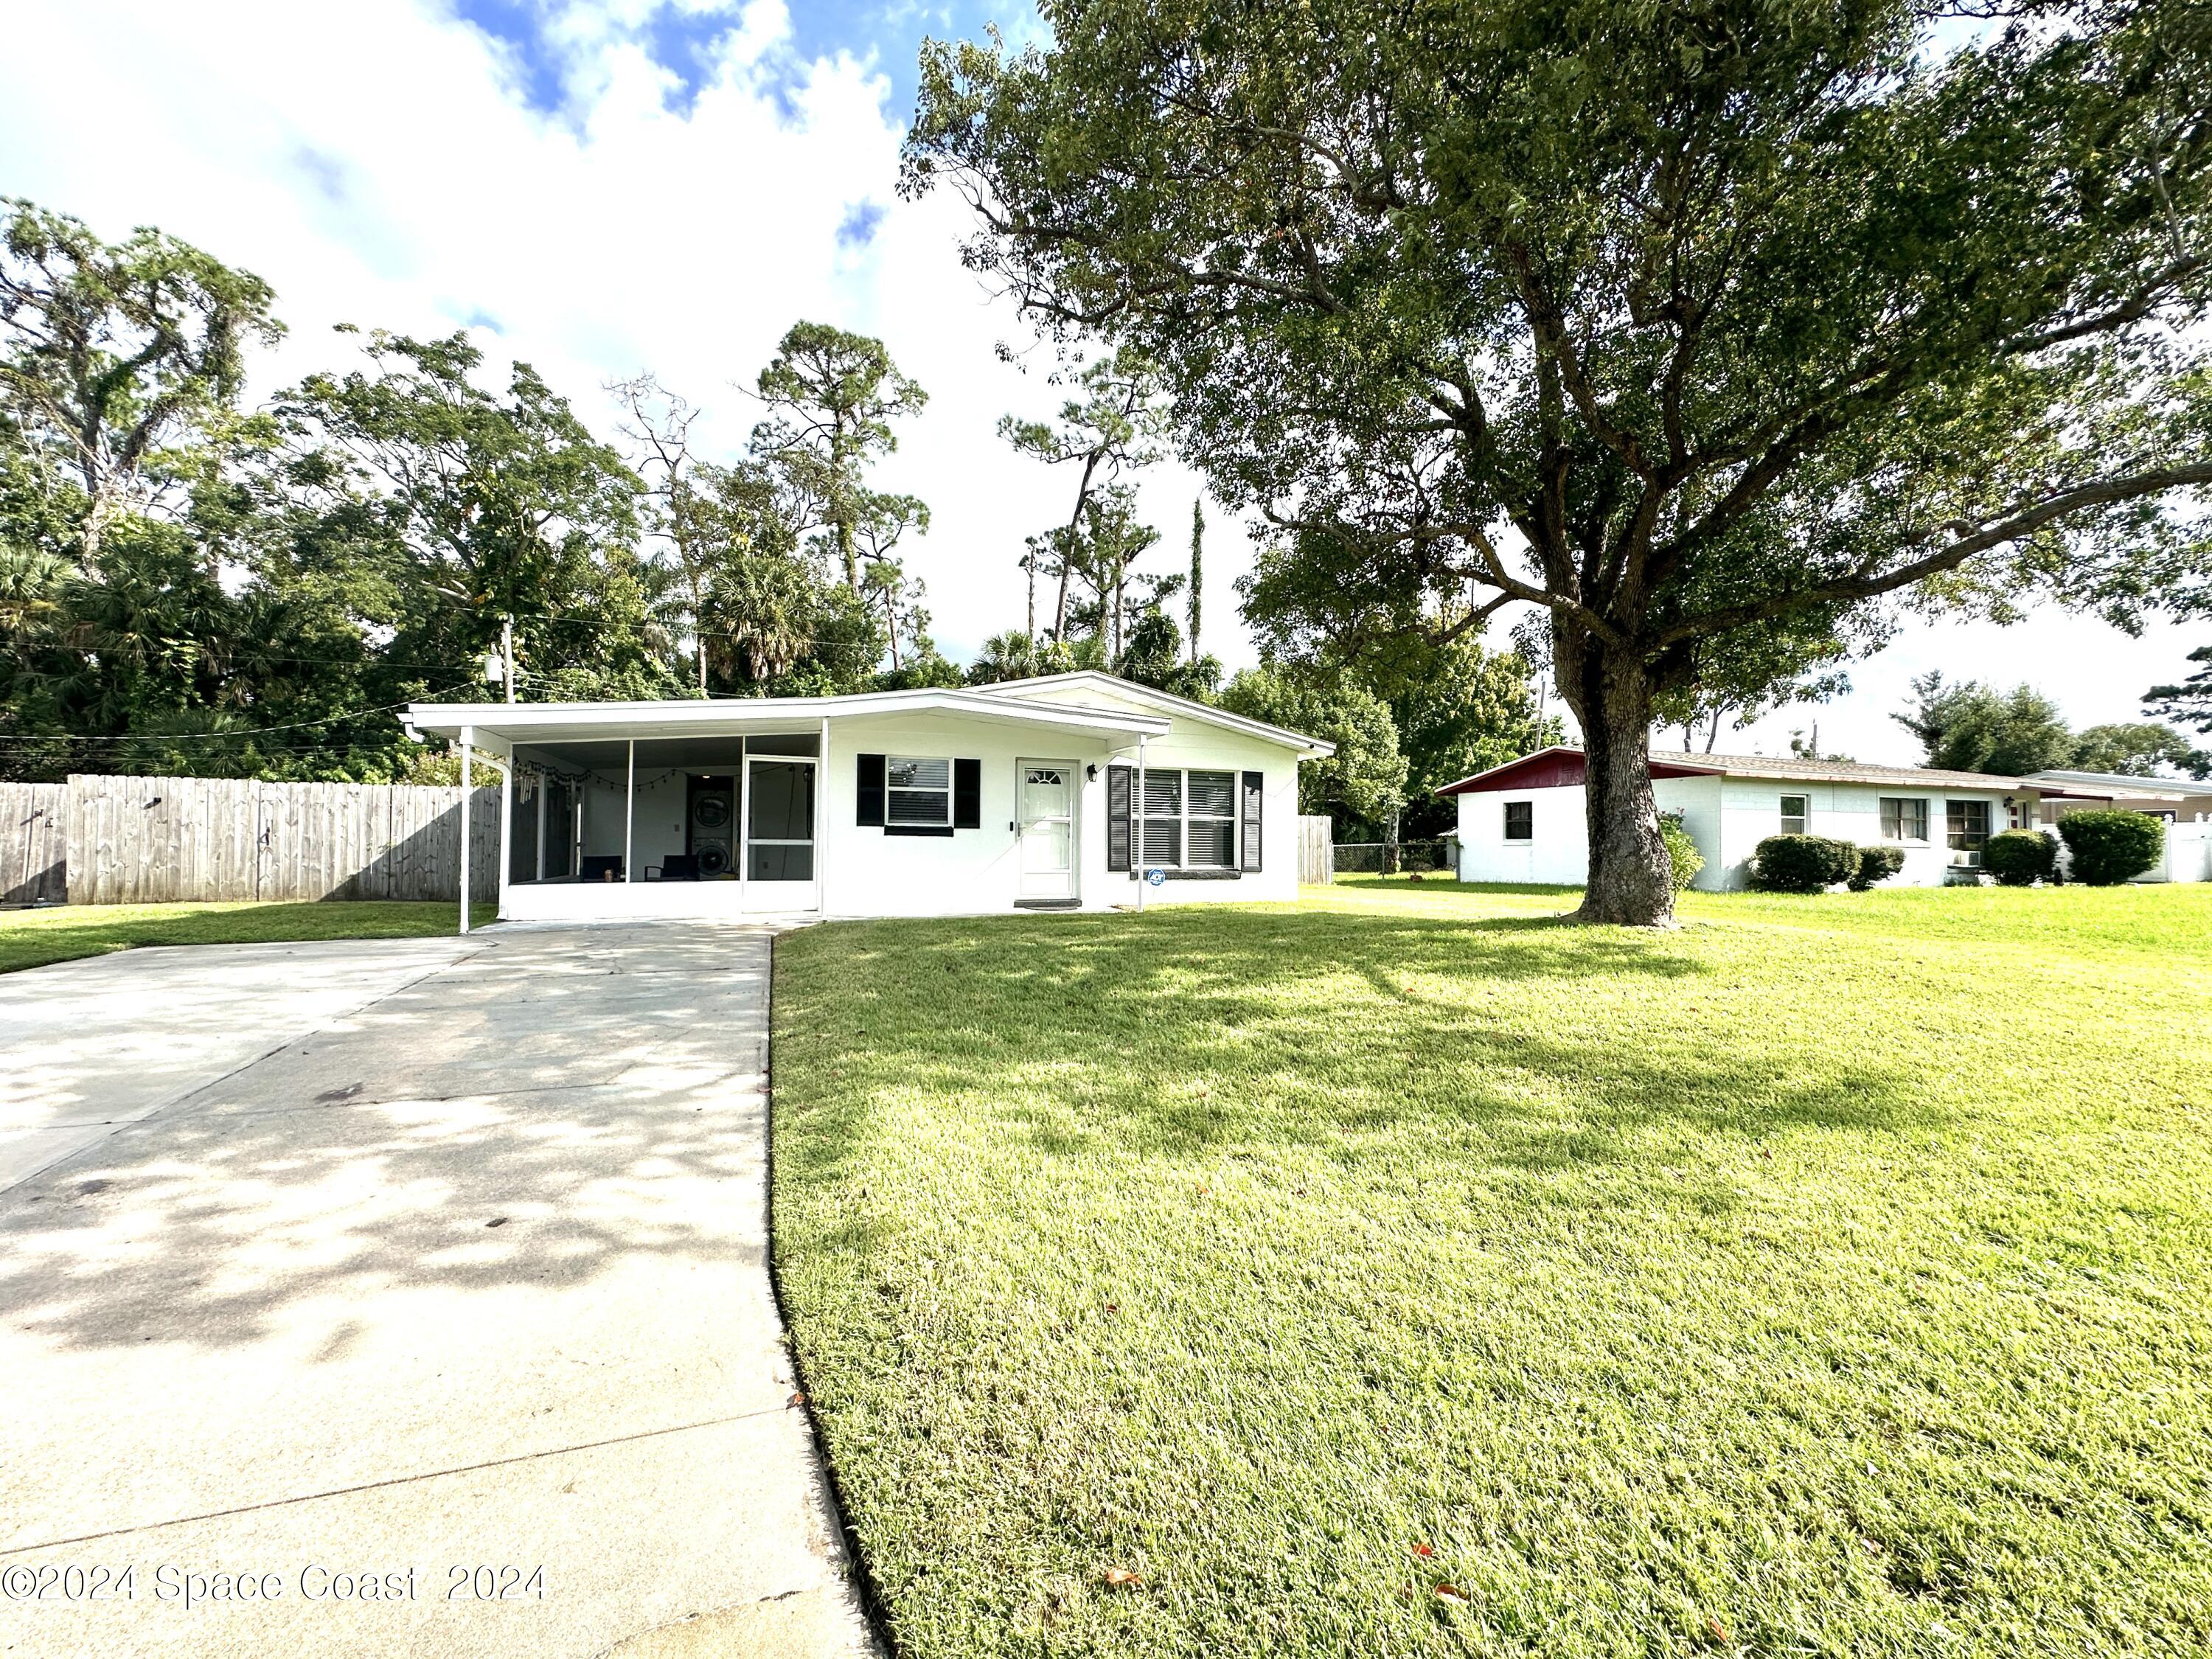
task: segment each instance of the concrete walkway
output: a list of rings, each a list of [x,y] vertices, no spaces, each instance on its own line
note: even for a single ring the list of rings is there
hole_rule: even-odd
[[[0,1654],[848,1655],[871,1652],[791,1381],[765,1268],[765,1085],[769,936],[760,929],[661,927],[494,930],[466,940],[347,942],[137,951],[0,978]]]

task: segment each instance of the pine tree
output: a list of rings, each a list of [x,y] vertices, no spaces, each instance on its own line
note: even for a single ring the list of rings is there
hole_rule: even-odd
[[[1199,661],[1202,584],[1202,542],[1204,522],[1201,498],[1194,499],[1192,526],[1188,612],[1190,659],[1194,667]]]

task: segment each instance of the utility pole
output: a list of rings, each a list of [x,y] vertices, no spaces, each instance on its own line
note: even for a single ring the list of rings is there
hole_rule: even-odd
[[[514,652],[512,617],[508,616],[502,618],[502,646],[501,650],[507,703],[515,703],[515,667]]]

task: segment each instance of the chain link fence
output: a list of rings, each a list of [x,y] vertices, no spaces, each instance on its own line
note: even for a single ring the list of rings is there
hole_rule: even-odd
[[[1455,840],[1447,837],[1443,840],[1402,842],[1394,847],[1385,842],[1335,843],[1333,848],[1333,866],[1335,874],[1366,874],[1412,872],[1449,874],[1455,870]]]

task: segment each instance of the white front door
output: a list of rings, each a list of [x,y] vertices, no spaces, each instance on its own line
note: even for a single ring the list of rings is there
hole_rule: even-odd
[[[1021,849],[1021,896],[1030,899],[1071,899],[1076,897],[1076,764],[1066,761],[1019,761],[1018,809]]]

